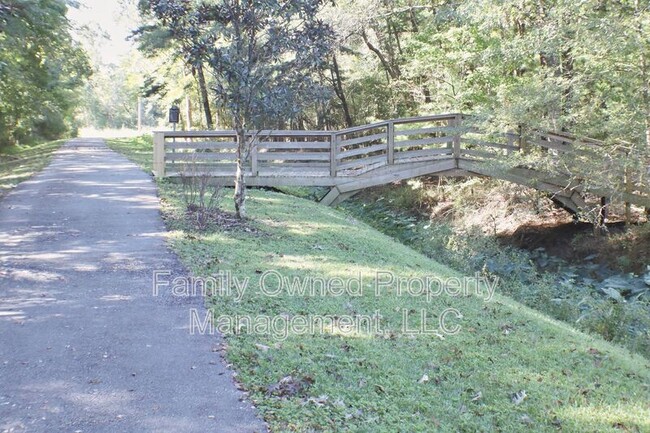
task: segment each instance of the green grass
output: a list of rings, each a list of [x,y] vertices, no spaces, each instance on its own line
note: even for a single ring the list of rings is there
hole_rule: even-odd
[[[126,155],[129,159],[141,166],[146,172],[151,173],[152,169],[152,158],[153,146],[151,136],[143,136],[135,138],[114,139],[108,140],[107,143],[111,148]]]
[[[284,318],[321,315],[371,315],[380,310],[383,333],[375,330],[347,333],[335,326],[322,333],[302,335],[291,331],[285,339],[253,333],[227,334],[226,357],[273,431],[338,431],[383,432],[407,431],[492,432],[546,431],[589,432],[650,431],[650,366],[647,360],[597,338],[591,337],[499,294],[489,303],[476,296],[439,296],[428,302],[420,297],[400,296],[392,289],[375,296],[372,281],[377,270],[390,271],[400,277],[459,277],[458,273],[414,251],[345,214],[296,197],[265,191],[250,191],[248,205],[253,230],[219,231],[199,233],[186,226],[179,187],[162,181],[158,183],[170,232],[170,244],[195,276],[207,277],[226,270],[241,279],[250,278],[250,287],[240,303],[231,296],[215,296],[207,300],[216,316],[229,315],[270,316]],[[288,277],[363,279],[363,296],[263,296],[259,291],[260,276],[269,269]],[[430,321],[450,307],[460,311],[464,317],[448,321],[462,327],[460,334],[408,336],[403,330],[402,311],[427,313]],[[132,146],[126,141],[109,143],[149,167],[142,139]],[[519,405],[512,402],[511,394],[525,389],[527,396]],[[420,321],[412,317],[408,324],[416,327]]]
[[[58,140],[41,144],[29,146],[14,146],[7,148],[0,149],[0,197],[16,186],[21,182],[28,179],[41,170],[49,163],[52,153],[58,149],[66,140]]]

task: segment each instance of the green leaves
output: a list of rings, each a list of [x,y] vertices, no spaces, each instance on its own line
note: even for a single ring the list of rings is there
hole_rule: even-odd
[[[91,72],[86,54],[70,36],[66,14],[67,8],[66,3],[58,0],[42,0],[37,2],[29,0],[11,0],[0,8],[0,80],[0,147],[38,136],[50,139],[57,138],[67,133],[73,122],[73,111],[76,105],[77,91]]]

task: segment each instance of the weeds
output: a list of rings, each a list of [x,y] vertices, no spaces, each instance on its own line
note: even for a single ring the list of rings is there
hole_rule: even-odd
[[[223,189],[219,186],[212,183],[212,178],[210,174],[202,169],[200,165],[195,163],[195,161],[191,161],[183,167],[180,173],[183,200],[187,211],[195,222],[198,230],[205,230],[209,224],[214,214],[218,212]]]
[[[650,287],[626,291],[626,285],[635,286],[644,284],[638,276],[622,276],[622,293],[635,295],[627,299],[622,295],[618,299],[607,294],[607,282],[592,278],[591,267],[602,268],[592,264],[584,267],[572,266],[559,259],[554,259],[553,266],[548,263],[550,259],[542,249],[531,252],[514,247],[501,245],[495,236],[487,235],[477,225],[460,231],[449,222],[438,222],[424,221],[410,213],[399,211],[390,200],[380,199],[366,202],[351,202],[344,205],[348,212],[383,232],[436,260],[464,273],[471,273],[480,268],[484,274],[499,276],[501,282],[500,289],[502,293],[555,318],[572,324],[582,330],[600,335],[607,340],[621,344],[645,356],[650,358]]]

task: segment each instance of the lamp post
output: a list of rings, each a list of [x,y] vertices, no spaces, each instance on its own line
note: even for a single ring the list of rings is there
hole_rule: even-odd
[[[178,122],[179,124],[180,114],[180,109],[175,105],[174,105],[170,108],[169,113],[169,122],[173,124],[173,130],[176,131],[176,126]]]

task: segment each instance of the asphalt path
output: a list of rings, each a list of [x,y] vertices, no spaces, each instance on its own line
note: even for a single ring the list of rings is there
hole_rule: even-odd
[[[233,376],[219,353],[221,341],[215,335],[190,335],[190,309],[203,309],[201,297],[175,297],[164,291],[155,296],[152,286],[153,270],[169,270],[179,276],[185,272],[175,255],[168,250],[154,181],[122,156],[108,149],[101,139],[80,139],[68,142],[55,155],[50,165],[42,173],[23,183],[0,201],[0,432],[265,432],[265,427],[233,381]]]

